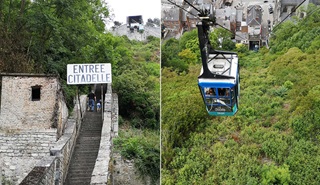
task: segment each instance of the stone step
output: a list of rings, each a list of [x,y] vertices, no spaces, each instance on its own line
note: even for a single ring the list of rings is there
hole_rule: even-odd
[[[78,163],[70,166],[69,168],[73,170],[80,170],[93,169],[94,164],[95,166],[96,161],[88,161],[82,160],[84,161],[78,161]]]
[[[91,180],[91,178],[85,177],[81,177],[75,176],[77,177],[72,177],[66,180],[65,184],[70,185],[89,185]]]
[[[80,145],[76,146],[78,152],[79,151],[90,151],[94,153],[99,150],[99,146],[87,145],[88,144],[84,145]]]
[[[97,157],[91,157],[93,158],[85,157],[75,157],[75,160],[79,163],[91,163],[94,162],[92,163],[96,162]],[[77,165],[76,163],[75,165]]]
[[[96,156],[92,154],[97,154],[99,150],[99,146],[94,146],[84,145],[80,145],[78,146],[77,147],[77,151],[80,152],[84,152],[88,155],[91,155]]]
[[[76,142],[76,146],[84,144],[82,145],[89,145],[87,144],[94,145],[99,145],[100,143],[100,138],[99,140],[93,139],[94,140],[86,139],[81,139],[83,140],[79,140]]]
[[[94,112],[87,112],[85,115],[76,143],[69,168],[68,174],[65,183],[67,185],[75,185],[90,184],[92,171],[93,171],[97,156],[99,151],[102,125],[101,114]]]
[[[82,157],[75,156],[75,160],[73,160],[79,162],[71,165],[71,166],[76,165],[76,166],[81,165],[83,164],[81,163],[92,163],[96,162],[97,157],[90,157],[92,158],[88,157],[84,157],[80,156]]]
[[[97,140],[99,138],[100,140],[101,134],[102,133],[86,133],[88,134],[79,135],[80,138],[79,141],[86,140],[92,140],[90,139],[94,140]]]
[[[98,146],[97,149],[94,150],[90,148],[86,148],[82,147],[84,148],[79,148],[77,149],[77,153],[73,155],[77,157],[80,156],[89,157],[93,156],[91,157],[96,157],[99,150],[98,151]]]
[[[85,146],[94,147],[99,146],[100,144],[100,140],[93,140],[91,141],[85,140],[81,141],[77,141],[75,147]]]
[[[78,167],[80,166],[70,166],[72,167],[68,170],[72,170],[73,171],[68,174],[70,176],[78,175],[80,173],[78,172],[85,173],[86,176],[91,176],[91,174],[93,170],[94,163],[90,163],[86,166],[81,166],[81,168]]]
[[[92,140],[95,142],[90,141],[92,142],[88,141],[85,141],[76,143],[76,146],[74,146],[78,148],[77,149],[81,147],[83,148],[84,147],[95,148],[95,147],[99,148],[100,144],[100,141],[98,141]]]
[[[91,178],[91,175],[93,168],[89,168],[79,169],[75,167],[70,169],[72,170],[72,174],[71,172],[70,175],[71,178],[77,176],[85,177],[86,175],[87,177],[90,176]]]
[[[83,150],[78,150],[76,154],[74,155],[75,159],[78,159],[79,157],[90,158],[96,158],[97,156],[98,150],[94,153],[91,152],[93,151]]]

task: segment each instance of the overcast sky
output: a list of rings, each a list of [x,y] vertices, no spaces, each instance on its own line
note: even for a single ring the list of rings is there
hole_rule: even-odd
[[[105,1],[108,5],[109,9],[111,10],[111,14],[115,14],[114,21],[118,21],[124,24],[126,24],[126,16],[142,15],[144,23],[150,18],[152,19],[157,18],[161,19],[161,1],[159,0],[105,0]],[[113,21],[112,24],[113,26]]]

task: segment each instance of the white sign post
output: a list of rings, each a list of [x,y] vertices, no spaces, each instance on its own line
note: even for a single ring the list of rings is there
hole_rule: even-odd
[[[68,85],[79,84],[96,84],[111,83],[112,81],[111,67],[111,63],[98,63],[96,64],[68,64],[67,67],[67,83]]]

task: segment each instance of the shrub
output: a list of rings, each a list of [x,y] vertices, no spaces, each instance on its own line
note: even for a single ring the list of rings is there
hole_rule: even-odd
[[[274,90],[274,95],[278,96],[283,97],[287,95],[288,88],[287,88],[284,86],[280,86],[280,87]]]
[[[263,185],[276,184],[287,185],[289,184],[291,179],[289,167],[288,165],[279,166],[278,168],[277,166],[270,164],[272,165],[264,165],[262,169],[262,183]]]
[[[290,81],[286,81],[283,85],[284,87],[288,89],[292,89],[293,85],[294,84]]]
[[[134,130],[127,130],[126,132],[120,131],[119,135],[120,136],[114,139],[114,144],[117,150],[120,150],[120,154],[125,158],[129,159],[133,159],[135,166],[138,170],[142,179],[143,179],[147,176],[151,176],[152,184],[159,180],[160,174],[160,149],[158,137],[159,137],[159,132],[146,131],[142,131],[133,129]]]

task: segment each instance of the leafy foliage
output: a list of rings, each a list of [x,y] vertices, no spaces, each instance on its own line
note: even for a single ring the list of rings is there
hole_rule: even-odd
[[[66,80],[66,65],[72,63],[80,63],[89,62],[81,57],[88,54],[84,48],[92,47],[94,43],[112,36],[103,33],[104,29],[103,18],[107,17],[109,13],[104,3],[99,0],[95,0],[90,2],[82,0],[78,1],[68,1],[64,0],[50,1],[31,1],[25,0],[21,1],[15,0],[9,1],[0,1],[0,33],[1,37],[0,46],[0,71],[11,73],[17,72],[22,73],[51,73],[59,75],[62,79],[63,84]],[[72,108],[73,106],[70,100],[73,97],[67,97],[68,101],[68,107]],[[101,62],[91,58],[89,63]],[[66,92],[72,91],[65,88]],[[104,59],[103,62],[108,62]],[[65,86],[67,88],[73,88]]]
[[[201,63],[200,57],[200,53],[198,37],[198,33],[196,29],[184,33],[179,40],[172,38],[162,43],[161,52],[161,67],[167,67],[174,71],[178,73],[184,72],[188,72],[188,65],[192,64],[192,65]],[[218,28],[209,34],[211,44],[215,49],[233,50],[237,47],[235,45],[231,40],[231,35],[229,32],[225,32],[224,29],[220,29]],[[222,41],[220,44],[220,40]]]
[[[307,10],[300,10],[306,12],[307,16],[302,20],[297,20],[297,18],[293,19],[295,22],[291,21],[287,21],[280,25],[278,29],[276,29],[271,41],[272,49],[272,53],[282,52],[287,50],[293,47],[297,47],[303,51],[307,51],[309,53],[315,53],[320,47],[319,43],[320,41],[319,32],[320,34],[320,23],[319,16],[320,10],[313,4],[309,4]]]
[[[160,66],[157,62],[159,59],[159,51],[160,43],[159,39],[151,38],[145,43],[141,43],[137,42],[127,43],[127,49],[123,49],[124,53],[132,51],[131,56],[135,59],[133,60],[124,54],[118,54],[119,60],[117,74],[113,84],[113,90],[118,93],[119,99],[119,110],[121,115],[125,118],[133,120],[132,125],[137,128],[144,128],[159,129],[160,127],[159,121],[160,103],[160,74],[159,72]],[[150,54],[150,56],[143,55],[147,50]],[[126,57],[126,64],[122,58],[122,57]]]
[[[160,165],[159,167],[160,159],[159,131],[154,131],[128,130],[120,131],[120,135],[114,141],[117,150],[120,150],[121,155],[127,159],[134,159],[135,163],[135,167],[137,168],[140,173],[141,178],[145,178],[146,175],[150,176],[152,181],[151,183],[154,184],[159,181],[160,175]]]
[[[107,46],[102,47],[109,47],[115,46],[110,50],[112,54],[113,60],[117,62],[116,69],[113,81],[113,92],[118,93],[119,103],[119,122],[121,129],[118,137],[113,141],[123,157],[130,159],[134,159],[134,163],[139,172],[143,180],[147,175],[151,177],[152,183],[159,182],[160,174],[160,137],[159,133],[160,123],[160,68],[159,59],[160,39],[153,37],[148,37],[146,42],[129,41],[126,37],[119,38],[114,37],[112,42],[108,40]],[[124,129],[127,127],[131,129]]]
[[[217,28],[212,32],[210,33],[209,38],[214,49],[215,48],[225,50],[233,50],[235,49],[235,45],[232,41],[231,39],[232,35],[229,31],[225,31],[225,29],[221,28]]]
[[[188,71],[187,70],[188,66],[187,63],[186,63],[178,57],[177,57],[179,53],[180,49],[179,48],[179,42],[177,39],[171,38],[163,43],[161,49],[161,67],[169,67],[178,72]]]

